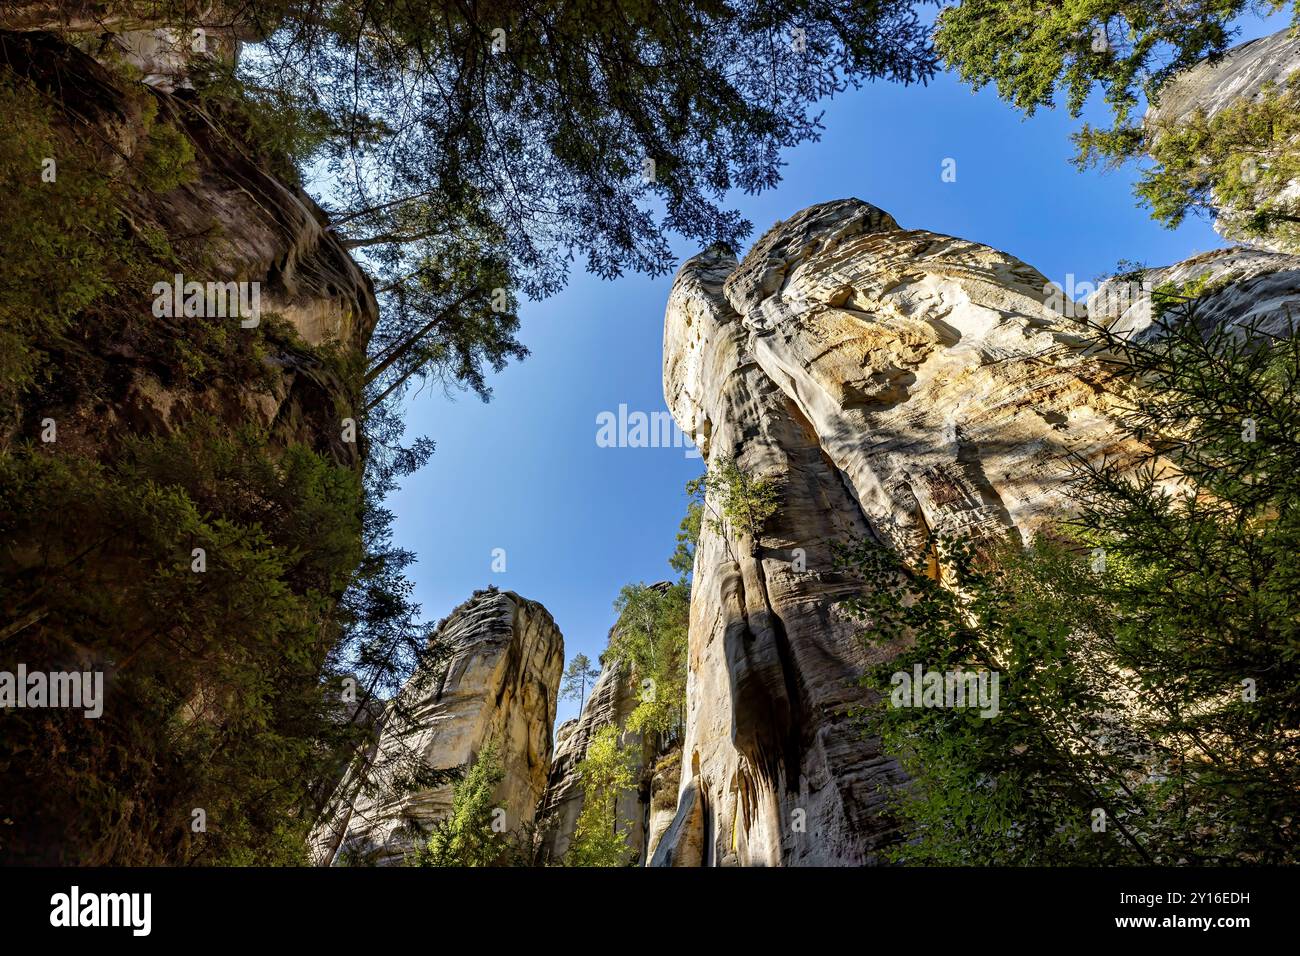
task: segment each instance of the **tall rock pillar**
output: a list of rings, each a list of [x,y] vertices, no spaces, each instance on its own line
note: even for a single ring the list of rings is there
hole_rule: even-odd
[[[731,457],[750,477],[774,479],[781,487],[780,507],[757,541],[705,528],[697,549],[692,598],[687,723],[677,815],[651,861],[658,864],[848,865],[874,862],[895,833],[884,806],[901,777],[893,761],[862,735],[850,712],[867,701],[856,680],[870,660],[855,624],[837,606],[857,585],[833,569],[832,543],[871,535],[912,557],[924,554],[935,534],[1026,535],[1061,511],[1066,456],[1126,456],[1138,449],[1107,413],[1114,403],[1103,369],[1081,351],[1080,323],[1051,308],[1048,280],[1023,262],[980,244],[899,226],[887,212],[855,199],[813,206],[771,229],[742,260],[710,252],[686,262],[676,280],[666,313],[664,359],[665,400],[681,428],[697,437],[708,463]]]

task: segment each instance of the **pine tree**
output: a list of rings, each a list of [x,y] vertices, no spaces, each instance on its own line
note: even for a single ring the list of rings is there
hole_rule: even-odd
[[[506,861],[511,849],[503,828],[504,810],[497,805],[497,790],[505,775],[495,742],[489,742],[480,752],[463,779],[454,785],[452,807],[447,819],[435,826],[424,852],[417,857],[417,865],[437,867],[476,867],[500,865]]]
[[[954,587],[945,589],[871,543],[845,550],[844,565],[862,574],[867,587],[848,607],[869,626],[868,641],[899,652],[867,677],[882,701],[863,716],[913,779],[895,803],[907,837],[892,853],[903,862],[954,864],[1158,863],[1165,864],[1295,863],[1300,813],[1300,560],[1300,342],[1251,330],[1204,329],[1194,299],[1164,309],[1165,336],[1144,344],[1122,341],[1102,330],[1099,341],[1133,391],[1126,425],[1151,439],[1154,451],[1135,469],[1113,462],[1081,467],[1076,495],[1080,516],[1024,549],[1011,545],[978,554],[968,542],[945,541],[941,550]],[[919,666],[930,671],[977,670],[1000,676],[999,713],[988,719],[971,710],[890,705],[895,676]]]
[[[592,667],[589,659],[585,654],[579,653],[572,658],[563,675],[563,681],[560,691],[560,699],[570,699],[577,698],[579,702],[579,712],[581,712],[585,701],[585,691],[588,684],[595,681],[600,675],[599,669]]]

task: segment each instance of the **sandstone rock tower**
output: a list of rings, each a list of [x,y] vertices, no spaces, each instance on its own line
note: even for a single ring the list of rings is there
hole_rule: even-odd
[[[1026,535],[1059,512],[1066,456],[1126,456],[1138,448],[1115,424],[1106,374],[1082,349],[1080,322],[1051,309],[1048,279],[1016,258],[970,241],[900,227],[888,213],[857,199],[815,205],[771,229],[738,264],[730,255],[707,253],[688,261],[678,274],[667,308],[664,353],[665,398],[681,429],[700,438],[706,462],[731,457],[750,475],[775,479],[782,487],[781,507],[758,541],[732,540],[706,527],[697,549],[691,610],[688,712],[677,815],[650,862],[663,865],[848,865],[872,862],[893,833],[881,806],[899,778],[896,766],[856,728],[848,712],[864,700],[855,680],[868,660],[854,625],[835,606],[854,586],[832,568],[831,542],[870,535],[910,556],[924,555],[934,534]]]
[[[479,591],[444,620],[438,635],[452,650],[450,658],[430,687],[402,689],[414,709],[415,732],[396,735],[385,716],[380,718],[376,749],[363,769],[354,769],[337,789],[331,812],[312,838],[312,853],[318,865],[346,861],[382,865],[401,864],[433,823],[451,810],[451,785],[405,793],[395,791],[389,779],[410,758],[437,770],[469,764],[490,741],[495,741],[505,774],[497,795],[511,830],[531,822],[551,765],[552,739],[564,653],[562,635],[544,607],[508,591]]]

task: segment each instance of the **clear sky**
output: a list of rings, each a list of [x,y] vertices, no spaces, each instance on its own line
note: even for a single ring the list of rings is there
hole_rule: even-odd
[[[489,379],[495,395],[487,405],[468,393],[448,397],[436,386],[407,397],[408,438],[426,434],[437,442],[435,457],[391,498],[397,543],[420,555],[410,574],[427,618],[440,619],[475,589],[494,584],[546,605],[565,636],[566,660],[580,650],[596,661],[613,620],[612,604],[623,584],[673,577],[667,562],[685,505],[683,484],[703,467],[680,448],[602,448],[596,444],[597,416],[607,410],[665,411],[661,380],[663,312],[672,280],[632,275],[608,283],[576,270],[566,291],[546,301],[523,304],[521,339],[533,355]],[[1164,265],[1224,244],[1203,221],[1191,222],[1172,232],[1151,221],[1130,195],[1133,172],[1077,171],[1069,162],[1073,122],[1063,110],[1047,111],[1027,120],[988,90],[975,94],[948,73],[927,87],[872,84],[824,104],[824,137],[788,153],[783,183],[762,196],[734,196],[733,203],[754,223],[753,241],[771,224],[817,202],[854,196],[888,210],[904,228],[923,228],[984,243],[1017,256],[1064,286],[1067,273],[1084,282],[1112,272],[1120,258]],[[1277,15],[1267,24],[1247,20],[1242,40],[1283,28],[1286,19]],[[943,161],[956,160],[956,182],[942,181]],[[493,573],[493,550],[505,550],[505,572]],[[560,702],[559,720],[575,715],[575,702]],[[679,261],[699,250],[675,243]]]

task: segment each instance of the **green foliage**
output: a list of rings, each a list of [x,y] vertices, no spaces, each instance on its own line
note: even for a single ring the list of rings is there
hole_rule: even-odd
[[[6,671],[23,662],[105,670],[108,698],[103,717],[94,722],[64,711],[16,711],[6,719],[3,816],[28,822],[22,833],[6,833],[5,854],[76,853],[67,863],[280,863],[301,861],[309,814],[308,783],[320,777],[336,734],[333,703],[319,677],[333,637],[332,607],[349,580],[360,550],[359,477],[296,445],[273,456],[264,437],[248,431],[227,438],[212,422],[194,421],[183,434],[149,439],[130,437],[111,464],[24,449],[0,457],[0,486],[7,490],[0,514],[6,631],[22,638],[0,646]],[[193,807],[206,810],[209,831],[195,835],[190,826]],[[204,571],[194,571],[195,548],[203,550]],[[45,767],[36,784],[23,768]]]
[[[1157,102],[1161,91],[1180,71],[1228,49],[1236,32],[1229,24],[1242,12],[1269,12],[1288,6],[1288,0],[1213,0],[1193,5],[1173,5],[1156,0],[1073,0],[1048,6],[1033,0],[965,0],[941,13],[934,43],[944,59],[977,88],[993,83],[1002,98],[1030,114],[1064,94],[1071,115],[1078,116],[1090,94],[1100,87],[1114,117],[1110,129],[1085,125],[1074,137],[1080,167],[1101,163],[1114,167],[1147,153],[1155,159],[1134,189],[1158,220],[1176,227],[1191,209],[1241,209],[1245,236],[1295,235],[1296,208],[1273,201],[1281,186],[1295,178],[1298,164],[1296,141],[1299,80],[1292,79],[1284,90],[1265,90],[1262,99],[1235,103],[1210,120],[1200,113],[1170,129],[1146,129],[1134,113],[1144,105]]]
[[[1116,461],[1080,468],[1077,520],[1023,551],[1010,545],[978,554],[961,541],[941,543],[953,589],[944,589],[872,545],[846,549],[843,562],[861,573],[868,587],[849,607],[869,626],[869,641],[901,652],[867,677],[884,699],[866,718],[913,779],[896,805],[907,839],[892,851],[901,862],[950,864],[1295,863],[1296,858],[1300,684],[1297,538],[1300,471],[1300,343],[1198,329],[1193,302],[1168,314],[1166,338],[1150,344],[1131,344],[1102,333],[1134,390],[1127,425],[1151,438],[1159,449],[1133,471]],[[918,665],[937,670],[983,668],[1000,674],[1000,713],[988,720],[971,710],[888,706],[892,673]],[[1105,812],[1105,832],[1092,829],[1096,810]]]
[[[606,725],[589,740],[585,757],[578,767],[584,790],[584,803],[577,822],[573,839],[564,859],[565,866],[610,867],[628,865],[631,852],[626,842],[626,833],[631,821],[617,819],[617,803],[619,795],[629,790],[634,782],[631,766],[631,754],[619,745],[620,730],[612,725]]]
[[[653,736],[663,745],[676,739],[684,725],[690,597],[688,588],[684,583],[654,585],[625,585],[615,605],[619,620],[611,634],[606,655],[626,667],[630,678],[639,691],[639,703],[627,719],[627,726],[631,731]]]
[[[685,720],[690,598],[690,589],[685,576],[678,583],[636,584],[624,586],[614,606],[618,617],[601,661],[619,669],[621,678],[629,681],[638,696],[638,703],[621,726],[607,725],[590,740],[578,771],[583,781],[585,800],[571,845],[564,858],[565,866],[618,866],[630,863],[625,834],[630,822],[617,818],[617,800],[638,785],[632,771],[641,753],[663,754],[679,742]],[[695,502],[683,523],[683,532],[691,535],[691,547],[698,534],[700,507]],[[636,748],[619,746],[623,731],[641,736]],[[570,666],[570,671],[586,659],[580,654]],[[678,553],[682,552],[682,538],[679,534]],[[694,514],[694,532],[688,530]]]
[[[500,2],[431,5],[403,0],[276,0],[246,7],[252,31],[266,38],[260,54],[240,61],[242,89],[273,117],[288,111],[288,128],[306,130],[300,149],[333,188],[326,198],[332,221],[374,275],[383,315],[370,355],[376,366],[399,354],[370,384],[373,403],[423,376],[488,395],[483,371],[527,354],[517,340],[516,299],[551,295],[563,286],[572,263],[583,258],[589,271],[609,279],[632,269],[661,275],[675,267],[668,231],[704,246],[721,239],[735,246],[751,226],[722,202],[732,190],[753,192],[772,187],[779,179],[780,151],[819,135],[818,101],[868,79],[925,80],[935,71],[924,28],[909,2],[889,0],[878,3],[732,0],[724,3],[610,3],[604,0],[529,6]]]
[[[200,281],[210,274],[200,239],[164,235],[158,195],[191,181],[196,163],[181,111],[198,107],[191,98],[163,98],[121,75],[115,77],[126,118],[136,117],[129,156],[113,153],[60,93],[74,88],[76,56],[47,57],[58,41],[10,34],[6,69],[0,69],[0,107],[12,129],[0,141],[0,170],[8,189],[0,210],[0,253],[8,263],[0,282],[0,595],[0,668],[104,669],[110,689],[103,719],[53,711],[11,713],[0,741],[1,855],[11,862],[140,864],[303,862],[304,840],[341,772],[370,742],[367,715],[408,678],[427,679],[440,657],[402,573],[414,556],[393,546],[382,495],[432,453],[429,442],[400,447],[400,425],[381,409],[363,417],[366,465],[339,462],[321,425],[354,412],[364,368],[338,349],[310,349],[280,318],[264,312],[260,327],[234,334],[224,321],[155,318],[150,309],[152,283],[180,271]],[[293,397],[304,418],[277,422],[274,436],[240,424],[283,377],[270,355],[299,369]],[[137,384],[172,397],[161,416],[122,397]],[[447,773],[415,764],[400,779],[413,788],[444,782]],[[37,434],[46,415],[58,421],[58,442],[29,447],[17,436]],[[52,65],[39,86],[12,71],[37,61]],[[386,725],[400,735],[410,726],[410,713],[398,700]],[[206,811],[207,832],[192,830],[194,808]],[[297,445],[285,432],[310,434],[319,447]],[[210,386],[226,399],[211,419]],[[205,570],[191,570],[195,547],[205,553]],[[57,162],[51,182],[42,177],[46,157]]]
[[[734,188],[752,191],[775,183],[777,148],[811,138],[818,128],[810,104],[863,79],[921,80],[934,71],[921,23],[908,4],[733,3],[714,5],[585,2],[524,10],[502,3],[429,8],[400,0],[284,0],[249,11],[267,36],[268,55],[243,65],[260,87],[305,92],[337,125],[337,156],[389,163],[366,168],[375,180],[347,177],[359,209],[370,209],[381,189],[385,200],[418,195],[435,215],[469,200],[483,205],[518,240],[517,259],[533,273],[539,289],[549,286],[570,251],[586,252],[592,272],[613,277],[624,267],[668,269],[671,257],[653,219],[636,209],[638,199],[657,197],[667,206],[666,224],[701,242],[736,235],[741,222],[708,201]],[[640,186],[641,160],[657,160],[656,181]],[[806,49],[794,49],[793,29],[802,28]]]
[[[1228,24],[1245,10],[1281,9],[1288,1],[1212,0],[1192,6],[1171,5],[1160,0],[1072,0],[1048,6],[1034,0],[964,0],[941,11],[934,45],[946,62],[977,88],[993,83],[1002,98],[1028,113],[1053,104],[1058,94],[1064,94],[1070,114],[1078,116],[1095,87],[1099,87],[1118,120],[1124,120],[1145,96],[1149,101],[1173,76],[1207,56],[1225,51],[1235,32]]]
[[[467,387],[485,400],[492,394],[486,383],[485,370],[501,371],[510,359],[523,360],[529,352],[514,338],[519,328],[518,303],[505,234],[479,213],[464,207],[440,223],[436,232],[430,231],[427,220],[418,226],[407,221],[411,217],[428,217],[423,208],[407,204],[393,216],[399,220],[385,236],[420,234],[421,238],[404,243],[392,269],[374,263],[388,253],[371,253],[369,265],[383,280],[376,286],[385,315],[368,346],[374,362],[367,375],[369,405],[374,406],[401,389],[412,379],[438,381],[445,387]]]
[[[266,339],[288,337],[287,326],[268,313],[262,327],[233,337],[224,322],[156,319],[151,313],[153,283],[179,272],[203,281],[211,272],[200,251],[182,256],[151,217],[152,197],[193,179],[195,157],[189,139],[173,117],[161,118],[154,95],[143,87],[122,94],[140,107],[135,150],[126,163],[102,157],[95,137],[85,135],[76,116],[67,114],[54,96],[22,77],[0,70],[0,105],[17,129],[0,144],[0,170],[10,188],[0,209],[0,252],[9,264],[0,280],[0,416],[14,427],[29,407],[50,413],[113,393],[117,373],[105,355],[145,355],[158,364],[149,370],[167,386],[208,381],[217,370],[256,386],[274,375],[263,360]],[[42,176],[49,167],[53,181]]]
[[[760,538],[767,521],[775,514],[779,503],[779,489],[775,479],[751,478],[731,457],[723,457],[712,463],[706,475],[687,483],[687,493],[699,501],[707,516],[701,513],[701,517],[710,529],[729,539],[732,535],[750,538],[752,552],[757,554]]]
[[[214,128],[226,141],[227,147],[248,153],[258,165],[282,181],[301,185],[301,171],[320,156],[328,140],[339,132],[331,123],[327,114],[315,102],[317,98],[310,89],[289,86],[261,87],[245,80],[221,60],[213,59],[195,69],[192,80],[199,97],[199,107],[211,118]]]
[[[580,712],[585,701],[585,694],[588,687],[598,678],[600,673],[599,669],[592,666],[590,660],[585,654],[578,653],[569,663],[563,675],[563,682],[560,689],[560,699],[578,699]]]
[[[67,149],[53,127],[53,112],[41,94],[26,82],[0,72],[0,113],[6,117],[6,134],[0,138],[0,181],[5,182],[5,201],[0,204],[0,255],[6,264],[0,275],[0,398],[7,413],[48,360],[43,344],[61,335],[71,319],[111,293],[120,274],[125,247],[117,232],[118,219],[113,200],[112,183],[96,171],[93,153],[87,148]],[[45,158],[56,159],[57,185],[41,181]]]
[[[680,524],[675,549],[669,560],[670,566],[684,576],[688,576],[693,573],[695,553],[703,523],[704,507],[700,500],[692,500],[688,502],[687,511]]]
[[[136,161],[136,175],[140,184],[151,192],[163,193],[196,179],[194,148],[187,135],[174,124],[157,122],[157,102],[151,98],[144,101],[143,124],[148,138]]]
[[[841,553],[845,565],[861,573],[867,593],[845,605],[868,626],[871,646],[903,651],[869,673],[868,682],[881,696],[881,705],[865,714],[868,727],[912,779],[896,801],[895,810],[904,827],[904,840],[889,851],[896,863],[944,865],[1106,864],[1141,858],[1123,839],[1091,834],[1092,809],[1101,808],[1122,825],[1132,809],[1123,799],[1142,755],[1141,742],[1106,717],[1110,706],[1123,706],[1128,685],[1111,672],[1094,625],[1104,610],[1078,586],[1087,583],[1088,565],[1057,543],[1039,540],[1027,555],[1008,546],[980,564],[961,542],[940,543],[946,573],[960,597],[926,576],[923,568],[903,569],[892,553],[867,542]],[[925,670],[998,673],[999,707],[996,717],[984,718],[977,709],[891,707],[894,672],[910,674],[919,663]],[[1105,738],[1105,752],[1096,750],[1096,738]]]
[[[1266,84],[1258,98],[1238,100],[1209,118],[1200,110],[1171,127],[1126,126],[1107,131],[1086,126],[1075,136],[1081,168],[1100,163],[1115,167],[1127,160],[1148,154],[1155,161],[1144,170],[1134,192],[1159,221],[1176,228],[1190,213],[1229,213],[1229,227],[1243,238],[1265,238],[1284,243],[1295,243],[1300,210],[1294,201],[1282,198],[1286,185],[1300,176],[1300,77],[1292,76],[1282,88]]]
[[[1230,210],[1245,237],[1296,242],[1300,210],[1295,201],[1278,198],[1288,184],[1300,176],[1300,76],[1293,75],[1282,89],[1266,85],[1258,99],[1236,101],[1210,119],[1200,110],[1171,129],[1154,129],[1144,132],[1143,147],[1155,161],[1136,186],[1137,195],[1152,209],[1154,217],[1171,226],[1178,226],[1191,211]]]
[[[1187,308],[1198,300],[1209,297],[1230,284],[1231,279],[1227,277],[1215,278],[1212,270],[1208,269],[1200,275],[1183,283],[1165,282],[1151,290],[1152,309],[1154,318],[1162,324],[1183,314]]]
[[[362,475],[298,444],[283,448],[258,432],[197,418],[176,434],[147,438],[130,436],[109,462],[21,447],[0,455],[3,614],[0,618],[0,670],[13,671],[20,660],[32,668],[104,670],[108,696],[102,718],[88,721],[77,712],[24,710],[8,714],[0,757],[0,814],[24,825],[0,831],[0,854],[10,861],[118,864],[296,864],[304,862],[306,834],[324,808],[330,785],[372,738],[364,714],[406,679],[427,682],[441,656],[401,574],[413,557],[389,544],[388,513],[377,506],[373,470],[362,495]],[[442,784],[448,775],[416,764],[404,770],[397,785],[410,789]],[[385,728],[399,739],[415,726],[408,708],[395,701]],[[207,832],[191,830],[193,809],[206,811]],[[203,571],[195,571],[195,549],[202,549]]]
[[[495,793],[505,775],[495,742],[491,742],[480,751],[476,760],[463,779],[454,785],[452,807],[448,818],[436,825],[425,850],[417,860],[417,865],[439,867],[477,867],[501,865],[511,851],[503,830],[497,823],[499,816]]]

